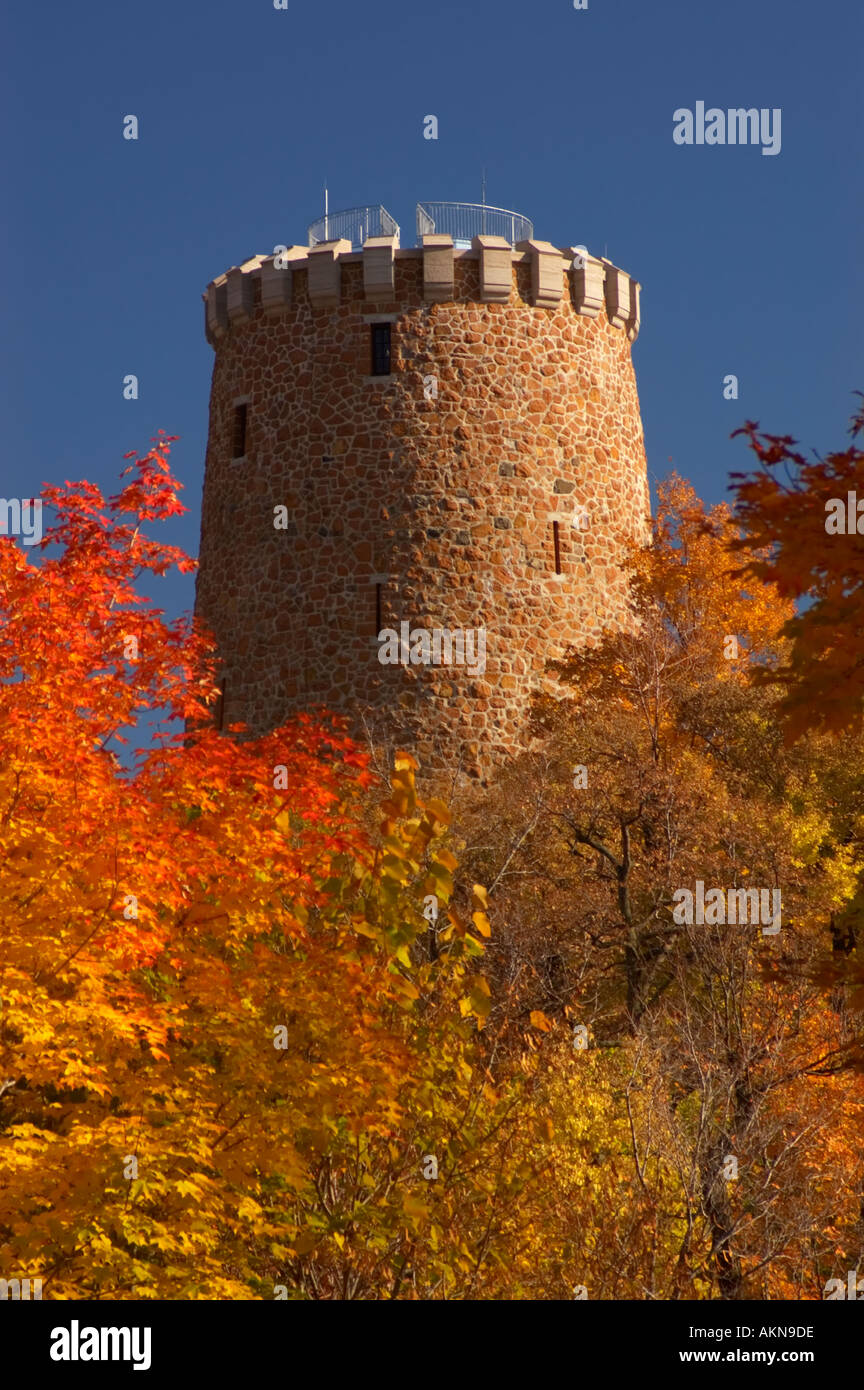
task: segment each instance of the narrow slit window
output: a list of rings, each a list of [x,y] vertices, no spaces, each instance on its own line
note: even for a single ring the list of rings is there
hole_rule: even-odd
[[[555,572],[560,575],[562,573],[561,560],[560,531],[560,526],[558,521],[552,521],[553,533]]]
[[[248,406],[244,403],[235,407],[234,414],[232,458],[240,459],[245,457],[246,449],[247,423]]]
[[[379,376],[391,374],[391,323],[378,323],[371,325],[371,339],[372,375]]]

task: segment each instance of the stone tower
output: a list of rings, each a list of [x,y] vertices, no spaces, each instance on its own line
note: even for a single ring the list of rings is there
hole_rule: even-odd
[[[639,284],[609,261],[537,240],[510,231],[520,219],[497,223],[504,235],[421,232],[417,248],[403,250],[389,217],[386,234],[335,238],[341,214],[328,219],[323,239],[248,260],[212,281],[205,294],[207,340],[215,347],[196,610],[217,637],[224,675],[221,723],[245,722],[253,734],[272,728],[298,709],[321,706],[352,714],[355,729],[409,747],[432,775],[458,766],[477,777],[518,749],[530,695],[543,684],[545,663],[568,644],[590,642],[621,615],[626,586],[619,564],[628,540],[645,538],[649,506],[643,435],[630,347],[639,329]]]

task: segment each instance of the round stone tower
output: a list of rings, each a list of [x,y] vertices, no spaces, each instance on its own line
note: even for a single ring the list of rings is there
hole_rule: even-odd
[[[320,706],[351,714],[354,731],[413,750],[424,773],[442,774],[458,767],[477,777],[519,749],[531,693],[543,685],[545,663],[569,645],[590,642],[622,616],[627,584],[619,565],[629,540],[645,540],[649,510],[645,452],[630,346],[639,329],[639,284],[607,260],[535,239],[426,233],[416,249],[399,249],[398,229],[393,235],[323,240],[251,259],[215,279],[205,292],[206,333],[215,348],[196,611],[218,640],[224,680],[220,722],[265,732],[299,709]]]

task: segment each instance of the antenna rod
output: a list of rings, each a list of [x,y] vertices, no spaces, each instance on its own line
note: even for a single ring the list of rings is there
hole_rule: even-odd
[[[325,231],[325,241],[329,241],[329,230],[328,226],[329,210],[329,193],[325,179],[324,197],[325,201],[324,229]]]

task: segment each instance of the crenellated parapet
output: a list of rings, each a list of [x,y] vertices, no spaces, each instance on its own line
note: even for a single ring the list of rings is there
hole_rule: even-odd
[[[594,319],[604,312],[613,327],[623,330],[632,343],[640,331],[639,282],[608,260],[535,239],[518,242],[514,248],[503,236],[475,235],[470,248],[458,248],[450,235],[423,235],[420,248],[401,250],[396,236],[371,236],[360,251],[352,250],[351,242],[344,239],[280,248],[271,256],[255,256],[212,280],[204,295],[206,337],[213,347],[232,327],[249,319],[259,308],[267,315],[280,315],[301,293],[314,308],[334,308],[348,296],[343,273],[348,267],[362,267],[361,297],[376,309],[397,306],[396,269],[403,262],[422,262],[422,298],[428,304],[457,300],[457,265],[462,262],[477,262],[478,302],[501,305],[522,300],[537,308],[555,311],[568,302],[575,314]],[[529,277],[514,272],[521,266],[531,267]],[[352,282],[350,297],[357,299],[356,282]]]

